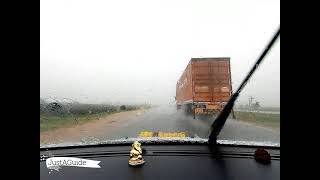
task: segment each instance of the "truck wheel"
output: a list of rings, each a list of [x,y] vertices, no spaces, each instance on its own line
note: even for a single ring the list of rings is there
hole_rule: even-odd
[[[195,109],[193,111],[193,118],[194,120],[196,116]]]

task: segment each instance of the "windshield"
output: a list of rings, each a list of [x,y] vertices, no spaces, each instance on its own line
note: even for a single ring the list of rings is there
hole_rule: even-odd
[[[280,24],[280,4],[279,0],[209,1],[145,1],[141,0],[135,1],[124,0],[118,1],[83,1],[59,0],[55,1],[41,0],[40,18],[40,146],[86,144],[118,141],[133,138],[152,138],[159,142],[159,138],[184,139],[192,141],[204,141],[208,139],[210,127],[232,94],[238,87]],[[280,146],[280,37],[241,93],[227,121],[218,137],[219,143],[254,144],[263,144]]]

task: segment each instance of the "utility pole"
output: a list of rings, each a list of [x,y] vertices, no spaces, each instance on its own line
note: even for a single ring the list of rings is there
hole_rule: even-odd
[[[252,105],[253,99],[256,99],[254,97],[250,96],[249,97],[249,109],[252,110]]]

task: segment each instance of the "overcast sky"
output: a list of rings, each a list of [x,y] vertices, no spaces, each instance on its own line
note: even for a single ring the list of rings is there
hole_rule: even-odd
[[[165,104],[174,102],[176,83],[191,58],[196,57],[230,57],[233,86],[233,90],[237,87],[280,24],[280,0],[206,0],[119,0],[115,1],[99,0],[41,0],[40,41],[40,97],[69,98],[88,103],[116,102],[125,103],[144,103]],[[280,40],[275,46],[244,91],[240,98],[240,103],[247,103],[249,94],[253,96],[265,106],[280,106]]]

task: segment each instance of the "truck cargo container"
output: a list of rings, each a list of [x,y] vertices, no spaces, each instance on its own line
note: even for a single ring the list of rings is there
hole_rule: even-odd
[[[231,75],[230,66],[230,58],[226,57],[220,58],[192,58],[176,84],[176,95],[175,99],[176,101],[177,109],[184,109],[186,113],[201,114],[214,114],[220,111],[224,106],[230,97],[232,93]]]

